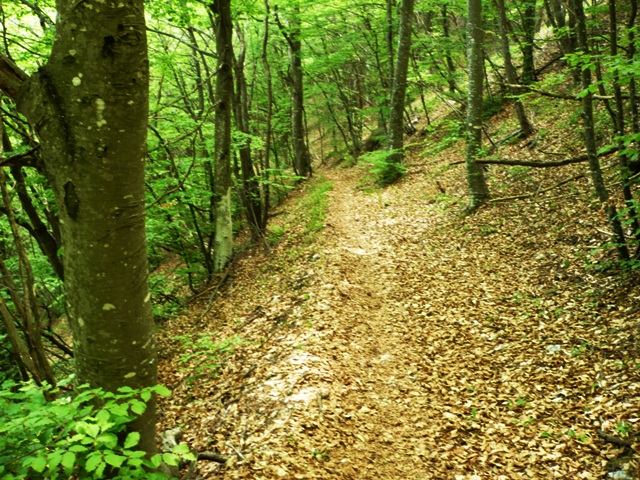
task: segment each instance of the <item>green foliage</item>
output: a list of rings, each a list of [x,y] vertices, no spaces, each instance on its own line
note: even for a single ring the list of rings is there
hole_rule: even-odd
[[[145,457],[145,452],[136,448],[140,440],[140,434],[136,432],[126,433],[127,425],[146,410],[146,403],[155,394],[170,395],[166,387],[158,386],[137,390],[126,387],[120,388],[116,394],[81,386],[73,396],[48,388],[41,388],[31,383],[18,384],[8,381],[3,383],[0,393],[0,476],[3,480],[24,479],[45,479],[50,480],[74,478],[91,479],[102,479],[109,471],[109,477],[117,479],[167,479],[166,475],[153,472],[163,462],[176,466],[180,459],[195,460],[186,445],[181,443],[172,454],[156,455],[149,459]],[[47,398],[56,395],[50,402]]]
[[[214,338],[214,334],[209,332],[200,334],[193,336],[180,336],[176,339],[183,342],[183,348],[187,353],[181,354],[179,363],[185,366],[185,370],[189,371],[185,381],[190,382],[205,375],[211,377],[215,377],[222,363],[222,357],[227,354],[232,354],[235,346],[246,342],[239,336],[234,336],[218,341]],[[195,366],[191,365],[194,360],[198,360]]]
[[[20,372],[12,356],[9,348],[0,347],[0,383],[10,380],[17,381],[21,378]],[[6,345],[10,344],[8,336],[0,331],[0,346]]]
[[[391,157],[397,153],[396,151],[382,150],[378,150],[362,155],[361,159],[370,165],[370,170],[373,175],[376,182],[380,185],[388,185],[398,180],[406,175],[406,168],[401,164],[390,160]]]
[[[333,190],[333,184],[321,177],[315,182],[310,184],[308,191],[300,206],[305,216],[305,234],[314,234],[324,228],[324,222],[327,212],[329,200],[326,194],[329,191]]]
[[[499,112],[500,112],[505,102],[505,98],[500,96],[490,96],[483,99],[483,112],[482,110],[483,121],[486,121]]]

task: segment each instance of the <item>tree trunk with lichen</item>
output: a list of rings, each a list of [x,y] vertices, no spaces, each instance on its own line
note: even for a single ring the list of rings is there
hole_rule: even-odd
[[[210,6],[216,18],[216,45],[218,58],[216,83],[215,136],[214,193],[216,205],[215,209],[216,217],[215,247],[214,254],[214,267],[218,272],[226,265],[232,256],[233,238],[231,208],[231,117],[233,97],[233,70],[232,29],[230,0],[216,0]]]
[[[0,87],[17,101],[18,107],[36,131],[41,142],[45,171],[52,185],[60,214],[68,313],[73,332],[77,382],[112,391],[124,386],[139,388],[155,385],[157,380],[154,328],[148,287],[144,211],[144,169],[148,107],[148,65],[143,0],[57,0],[56,39],[48,62],[29,77],[5,59],[0,59]],[[131,427],[142,435],[140,447],[150,453],[155,451],[155,404],[151,399],[145,412]]]

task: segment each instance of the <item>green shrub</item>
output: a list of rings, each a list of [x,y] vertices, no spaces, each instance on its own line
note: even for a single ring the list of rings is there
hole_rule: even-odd
[[[32,383],[18,383],[5,381],[0,392],[0,476],[1,480],[26,479],[34,480],[43,479],[51,480],[72,478],[91,479],[103,478],[107,469],[111,479],[167,479],[167,475],[154,472],[160,464],[177,465],[181,459],[194,460],[186,444],[179,444],[172,453],[145,458],[145,452],[135,448],[140,443],[140,434],[134,431],[125,435],[127,425],[145,410],[147,401],[155,394],[169,395],[167,388],[158,386],[137,390],[126,387],[120,388],[116,394],[82,386],[72,395],[48,388],[41,388]],[[51,402],[46,398],[56,396]]]
[[[398,180],[406,175],[406,168],[400,163],[390,161],[390,157],[397,152],[394,151],[382,150],[378,150],[364,154],[361,159],[371,165],[371,173],[374,175],[376,183],[383,185],[388,185]]]

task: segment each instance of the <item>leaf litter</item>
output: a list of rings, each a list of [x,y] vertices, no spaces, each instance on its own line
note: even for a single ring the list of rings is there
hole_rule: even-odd
[[[361,168],[327,168],[284,202],[272,224],[285,234],[268,250],[250,250],[238,259],[205,318],[206,298],[194,303],[190,314],[168,321],[160,335],[160,381],[173,389],[173,396],[160,402],[160,430],[180,425],[190,446],[200,451],[215,451],[230,458],[225,464],[198,462],[200,478],[478,479],[557,478],[632,478],[639,465],[634,449],[604,440],[603,435],[627,440],[635,449],[640,417],[640,340],[637,333],[640,291],[635,273],[620,277],[585,267],[585,262],[607,260],[608,250],[590,251],[608,241],[603,213],[591,206],[589,180],[581,179],[543,197],[490,205],[469,218],[458,217],[466,196],[463,171],[445,165],[459,159],[447,153],[428,162],[427,169],[383,190],[366,186]],[[540,182],[557,183],[558,175],[572,175],[585,166],[570,166],[557,171],[534,172],[514,181],[512,169],[491,169],[492,190],[508,185],[498,196],[518,195]],[[307,213],[300,205],[307,188],[319,180],[333,183],[324,229],[311,238],[302,221]]]

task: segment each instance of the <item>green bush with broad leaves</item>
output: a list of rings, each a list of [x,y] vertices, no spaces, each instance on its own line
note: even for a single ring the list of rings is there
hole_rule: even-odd
[[[120,388],[116,394],[81,386],[72,394],[67,394],[55,389],[39,387],[32,383],[18,383],[11,381],[5,381],[0,392],[0,480],[27,479],[45,479],[50,480],[76,478],[87,479],[101,479],[108,473],[109,478],[120,479],[148,479],[153,480],[168,479],[167,475],[156,471],[162,463],[176,467],[181,460],[195,460],[187,445],[183,443],[177,446],[172,453],[157,454],[147,459],[145,452],[136,448],[140,441],[140,433],[134,432],[126,433],[127,424],[145,411],[146,403],[155,394],[169,396],[168,388],[158,386],[137,390],[127,387]],[[62,385],[70,383],[68,378]]]

